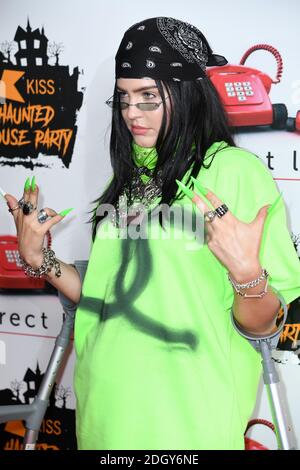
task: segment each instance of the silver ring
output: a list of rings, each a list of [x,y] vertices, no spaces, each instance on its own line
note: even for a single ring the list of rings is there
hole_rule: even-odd
[[[23,208],[23,206],[25,202],[24,197],[22,197],[18,202],[18,206],[21,208]]]
[[[34,208],[32,203],[28,201],[23,204],[22,209],[24,215],[28,215],[32,213],[33,211],[37,209],[37,207]]]
[[[204,213],[204,219],[206,222],[210,222],[211,223],[213,221],[217,214],[215,211],[208,211]]]
[[[10,208],[7,210],[11,213],[15,210],[20,209],[18,208],[23,208],[24,202],[24,197],[22,197],[18,202],[16,206],[12,208]]]
[[[37,218],[39,223],[43,224],[47,219],[48,217],[48,215],[44,209],[41,209],[38,214]]]

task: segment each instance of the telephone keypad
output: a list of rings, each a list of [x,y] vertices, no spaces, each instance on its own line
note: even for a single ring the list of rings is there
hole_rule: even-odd
[[[243,81],[245,82],[225,82],[225,85],[226,93],[228,97],[232,97],[236,96],[239,102],[240,101],[246,101],[247,97],[254,96],[254,93],[251,84],[251,82],[247,81]]]
[[[22,267],[21,262],[20,264],[19,252],[15,250],[5,250],[5,255],[8,263],[12,263],[16,264],[17,267]]]

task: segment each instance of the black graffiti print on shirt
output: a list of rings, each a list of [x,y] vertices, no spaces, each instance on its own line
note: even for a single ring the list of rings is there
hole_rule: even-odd
[[[90,297],[82,294],[80,306],[85,310],[100,316],[102,324],[116,317],[121,315],[130,323],[131,327],[143,334],[153,337],[161,341],[170,348],[183,348],[193,351],[197,349],[199,342],[199,332],[195,331],[191,328],[174,328],[157,319],[149,306],[145,305],[143,311],[135,306],[135,302],[147,287],[149,281],[153,273],[153,265],[154,261],[147,239],[141,239],[133,240],[129,238],[121,240],[121,259],[119,264],[113,277],[113,288],[114,300]],[[129,265],[135,260],[136,271],[131,280],[130,285],[125,285],[125,278]],[[171,295],[169,292],[165,295]]]

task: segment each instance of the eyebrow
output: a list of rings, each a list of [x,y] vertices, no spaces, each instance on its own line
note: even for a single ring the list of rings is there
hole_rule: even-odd
[[[153,86],[147,86],[139,88],[140,89],[133,90],[133,92],[138,92],[150,89],[157,88],[159,88],[155,85],[151,85]],[[122,88],[117,86],[117,88],[118,90],[123,92],[127,90],[122,89]]]

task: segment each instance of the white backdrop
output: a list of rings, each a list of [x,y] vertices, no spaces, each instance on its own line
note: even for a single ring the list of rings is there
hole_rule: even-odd
[[[246,7],[236,0],[218,1],[188,0],[184,2],[176,0],[153,0],[147,3],[138,1],[70,0],[46,2],[35,0],[0,0],[0,43],[6,40],[12,40],[18,26],[26,28],[28,18],[33,29],[44,27],[47,38],[64,43],[64,49],[60,57],[60,64],[79,68],[79,89],[84,88],[84,100],[77,117],[78,131],[71,164],[67,169],[56,156],[39,155],[38,161],[49,164],[50,168],[36,168],[32,171],[21,166],[10,167],[4,164],[0,156],[0,185],[8,192],[17,196],[21,195],[26,177],[35,175],[40,189],[40,207],[47,206],[59,211],[71,207],[75,208],[61,223],[52,230],[53,244],[57,257],[67,262],[88,258],[90,243],[90,226],[85,223],[89,219],[90,202],[98,196],[111,172],[108,152],[110,111],[103,102],[112,95],[114,79],[114,55],[124,32],[130,25],[147,17],[160,16],[170,16],[195,24],[207,37],[214,51],[225,56],[231,64],[238,64],[244,52],[254,44],[267,43],[279,50],[283,59],[283,77],[280,83],[272,86],[270,96],[272,103],[285,103],[291,117],[295,115],[300,106],[300,79],[299,32],[300,3],[296,0],[283,1],[279,0],[254,0]],[[6,345],[6,364],[1,365],[0,389],[6,388],[15,377],[23,373],[25,365],[34,369],[38,358],[42,370],[61,321],[62,311],[55,297],[47,296],[41,297],[27,296],[25,303],[21,296],[13,298],[2,294],[0,309],[6,312],[5,320],[0,325],[1,338]],[[282,191],[288,207],[290,230],[297,235],[300,231],[299,204],[300,196],[300,134],[283,131],[258,130],[237,135],[237,143],[255,152],[268,165],[267,154],[271,152],[272,173]],[[300,371],[296,360],[291,360],[279,366],[287,391],[293,422],[300,446],[300,410],[296,392],[300,385]],[[30,337],[25,321],[13,327],[7,318],[14,310],[23,318],[29,312],[35,311],[38,318],[44,310],[49,318],[47,331],[41,323],[30,329]],[[263,50],[253,54],[246,64],[275,77],[276,65],[275,58]],[[14,224],[5,204],[0,201],[0,234],[15,234]],[[259,398],[255,416],[269,418],[269,411],[264,393]],[[67,386],[72,382],[72,358],[70,358],[64,379]],[[264,435],[259,439],[268,445],[272,446],[272,436],[263,430]],[[15,356],[19,350],[25,351],[26,359]],[[69,397],[69,407],[74,408],[74,397]],[[294,155],[299,159],[293,168]]]

